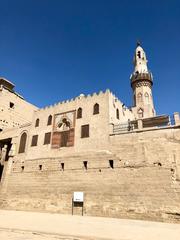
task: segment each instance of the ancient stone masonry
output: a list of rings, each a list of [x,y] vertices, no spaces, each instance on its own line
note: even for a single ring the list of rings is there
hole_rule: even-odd
[[[84,192],[84,214],[88,215],[171,221],[180,221],[180,120],[178,111],[174,115],[173,123],[168,115],[157,116],[154,106],[152,94],[152,76],[147,67],[147,60],[144,50],[138,45],[135,52],[134,61],[135,69],[131,77],[131,84],[133,91],[134,106],[128,108],[109,90],[86,96],[82,94],[75,98],[41,109],[31,105],[14,92],[14,85],[3,78],[2,83],[2,88],[8,95],[10,100],[14,105],[8,105],[17,109],[17,115],[8,110],[6,96],[0,95],[7,115],[1,115],[8,120],[8,124],[5,128],[2,123],[0,137],[0,145],[1,149],[0,156],[1,161],[0,168],[0,207],[11,209],[45,211],[72,214],[72,197],[74,192]],[[81,205],[76,204],[73,213],[78,214],[82,213]],[[29,115],[23,112],[25,105]],[[14,126],[11,121],[19,123]],[[17,102],[13,99],[17,96]]]

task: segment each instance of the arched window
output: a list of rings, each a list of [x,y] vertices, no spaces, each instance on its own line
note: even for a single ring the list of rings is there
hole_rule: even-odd
[[[19,147],[19,151],[17,152],[21,153],[24,153],[25,151],[26,144],[27,138],[27,133],[24,132],[21,136],[20,141]]]
[[[97,102],[94,106],[93,111],[94,116],[95,114],[99,114],[99,104]]]
[[[52,123],[52,115],[49,115],[47,125],[51,125]]]
[[[77,113],[77,119],[82,118],[82,108],[78,108]]]
[[[133,97],[134,97],[134,106],[136,106],[136,98],[135,93]]]
[[[149,103],[149,95],[146,91],[145,96],[145,102],[148,103]]]
[[[39,127],[39,119],[36,119],[35,127]]]
[[[138,93],[137,97],[138,99],[138,103],[141,102],[142,102],[142,93]]]
[[[116,118],[119,119],[119,109],[116,109]]]
[[[138,58],[141,58],[141,52],[139,50],[137,54]]]
[[[143,118],[144,114],[144,112],[142,108],[141,107],[138,111],[138,118]]]

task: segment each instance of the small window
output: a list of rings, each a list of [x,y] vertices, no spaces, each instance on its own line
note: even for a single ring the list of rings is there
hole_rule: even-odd
[[[27,138],[27,134],[24,132],[21,136],[20,140],[19,149],[18,153],[24,153],[25,151]]]
[[[138,103],[142,102],[142,93],[138,93],[137,97],[138,99]]]
[[[81,128],[81,138],[85,138],[89,137],[89,125],[82,125]]]
[[[109,160],[109,164],[110,168],[112,168],[113,170],[114,166],[114,161],[113,160]]]
[[[78,108],[77,113],[77,119],[83,118],[82,117],[82,108]]]
[[[39,127],[39,119],[36,119],[35,127]]]
[[[39,169],[41,172],[42,168],[42,165],[39,165]]]
[[[51,136],[51,132],[47,132],[49,133],[45,133],[44,141],[44,145],[46,145],[50,144]]]
[[[21,166],[21,170],[23,173],[24,169],[24,166]]]
[[[88,162],[87,161],[83,161],[84,169],[87,170],[87,166]]]
[[[10,102],[9,105],[10,108],[14,108],[14,103]]]
[[[149,103],[149,95],[146,91],[145,96],[145,102],[148,103]]]
[[[134,99],[134,106],[136,106],[136,98],[135,93],[133,97]]]
[[[143,108],[142,110],[141,107],[138,111],[138,116],[139,118],[143,118],[144,114]]]
[[[52,115],[49,115],[47,125],[51,125],[52,123]]]
[[[94,116],[95,114],[99,114],[99,104],[96,103],[94,106],[93,111]]]
[[[116,109],[116,118],[119,119],[119,109]]]
[[[38,139],[38,135],[34,135],[33,137],[32,135],[32,139],[31,146],[37,146]]]
[[[137,54],[138,58],[141,58],[141,52],[139,50]]]
[[[61,170],[64,171],[64,163],[61,163]]]

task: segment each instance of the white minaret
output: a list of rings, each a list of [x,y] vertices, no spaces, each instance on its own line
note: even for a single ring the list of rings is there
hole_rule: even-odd
[[[145,52],[138,41],[133,61],[134,65],[134,71],[130,78],[131,80],[131,86],[133,90],[134,100],[134,113],[137,119],[138,118],[146,118],[153,117],[156,115],[153,102],[152,92],[153,78],[151,73],[148,69],[147,64],[147,60]]]
[[[143,49],[139,44],[140,43],[138,43],[135,53],[134,57],[134,61],[133,61],[135,69],[134,72],[137,73],[137,72],[140,73],[148,73],[147,62],[148,62],[146,58],[146,55]]]

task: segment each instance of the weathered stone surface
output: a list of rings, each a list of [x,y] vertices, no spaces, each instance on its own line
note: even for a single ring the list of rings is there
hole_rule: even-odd
[[[134,105],[130,108],[126,107],[115,95],[108,90],[86,96],[82,94],[74,99],[62,102],[42,109],[38,109],[25,101],[13,91],[14,85],[7,83],[5,87],[0,87],[0,98],[1,116],[6,119],[0,122],[0,148],[4,149],[0,153],[1,157],[0,174],[0,208],[46,211],[72,214],[72,196],[74,191],[83,191],[85,196],[84,207],[84,215],[149,219],[171,221],[179,221],[180,217],[180,132],[179,113],[174,113],[174,126],[170,121],[168,115],[156,116],[152,95],[152,76],[147,67],[147,61],[144,50],[138,45],[135,55],[135,70],[132,77]],[[74,210],[77,214],[81,214],[81,206],[76,206]],[[9,107],[9,103],[14,103],[17,108]],[[8,91],[7,86],[12,87]],[[79,109],[81,114],[78,116]]]
[[[57,158],[27,159],[23,163],[17,159],[12,164],[11,171],[6,179],[7,183],[2,189],[6,195],[1,195],[1,207],[11,209],[31,210],[46,211],[71,214],[72,208],[72,195],[74,191],[83,191],[85,195],[84,210],[85,215],[143,219],[148,219],[168,221],[179,221],[180,217],[180,190],[179,173],[180,151],[179,144],[174,136],[179,136],[180,129],[162,129],[160,130],[114,136],[110,136],[109,140],[108,151],[90,151],[86,153],[79,153],[69,154],[61,152],[62,156]],[[88,161],[88,169],[84,170],[83,161]],[[110,159],[114,161],[114,168],[110,168],[109,161]],[[64,162],[64,172],[61,168],[60,162]],[[81,215],[81,209],[76,209],[77,213]],[[42,164],[42,171],[37,167]],[[22,171],[21,165],[24,165],[24,170]]]

